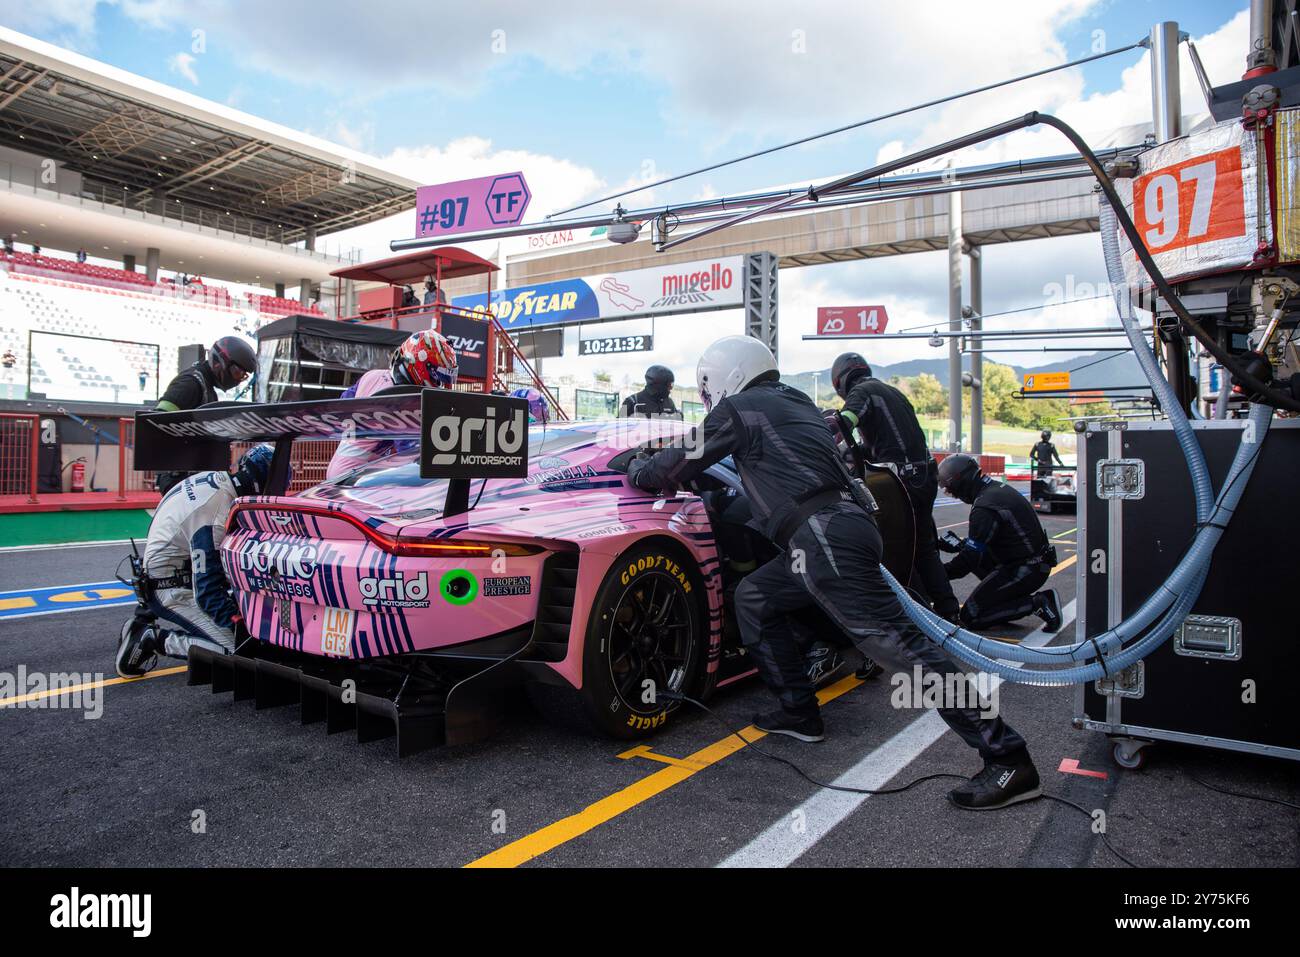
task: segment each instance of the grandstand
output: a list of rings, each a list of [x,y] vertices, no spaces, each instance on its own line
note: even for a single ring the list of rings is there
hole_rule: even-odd
[[[1,375],[0,399],[19,400],[36,398],[132,405],[152,401],[177,369],[177,348],[238,332],[250,335],[264,323],[293,314],[346,315],[355,312],[353,287],[330,274],[358,260],[360,252],[330,255],[319,249],[332,231],[363,224],[414,206],[415,183],[384,169],[368,157],[0,27],[0,234],[17,247],[0,255],[0,349],[12,355]],[[79,261],[71,250],[88,250],[97,262]],[[53,161],[57,176],[42,175]]]

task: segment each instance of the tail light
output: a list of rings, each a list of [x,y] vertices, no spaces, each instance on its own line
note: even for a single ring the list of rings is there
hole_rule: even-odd
[[[352,525],[377,547],[391,554],[410,557],[494,557],[498,556],[519,557],[540,554],[547,550],[539,546],[512,542],[495,542],[456,539],[438,540],[405,538],[380,532],[346,512],[321,508],[295,506],[291,507],[260,503],[236,503],[231,510],[227,526],[228,530],[234,530],[236,517],[239,512],[256,510],[269,511],[287,511],[344,521]]]

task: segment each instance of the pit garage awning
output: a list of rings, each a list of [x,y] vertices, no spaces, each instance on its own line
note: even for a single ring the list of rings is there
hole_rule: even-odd
[[[456,247],[444,247],[434,250],[423,250],[336,270],[330,274],[339,279],[380,282],[391,285],[413,284],[431,276],[439,276],[444,280],[493,272],[499,269],[497,265],[467,250]]]

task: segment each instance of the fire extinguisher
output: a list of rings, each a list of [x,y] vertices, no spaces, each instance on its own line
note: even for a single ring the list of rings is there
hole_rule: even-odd
[[[71,464],[71,492],[84,492],[86,487],[85,482],[86,468],[84,459],[80,459]]]

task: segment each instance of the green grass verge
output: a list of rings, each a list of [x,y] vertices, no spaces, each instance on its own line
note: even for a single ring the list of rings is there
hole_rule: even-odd
[[[30,545],[96,541],[112,541],[135,537],[142,540],[147,537],[150,520],[149,512],[144,509],[118,509],[114,510],[44,512],[0,514],[0,545],[8,547]]]

